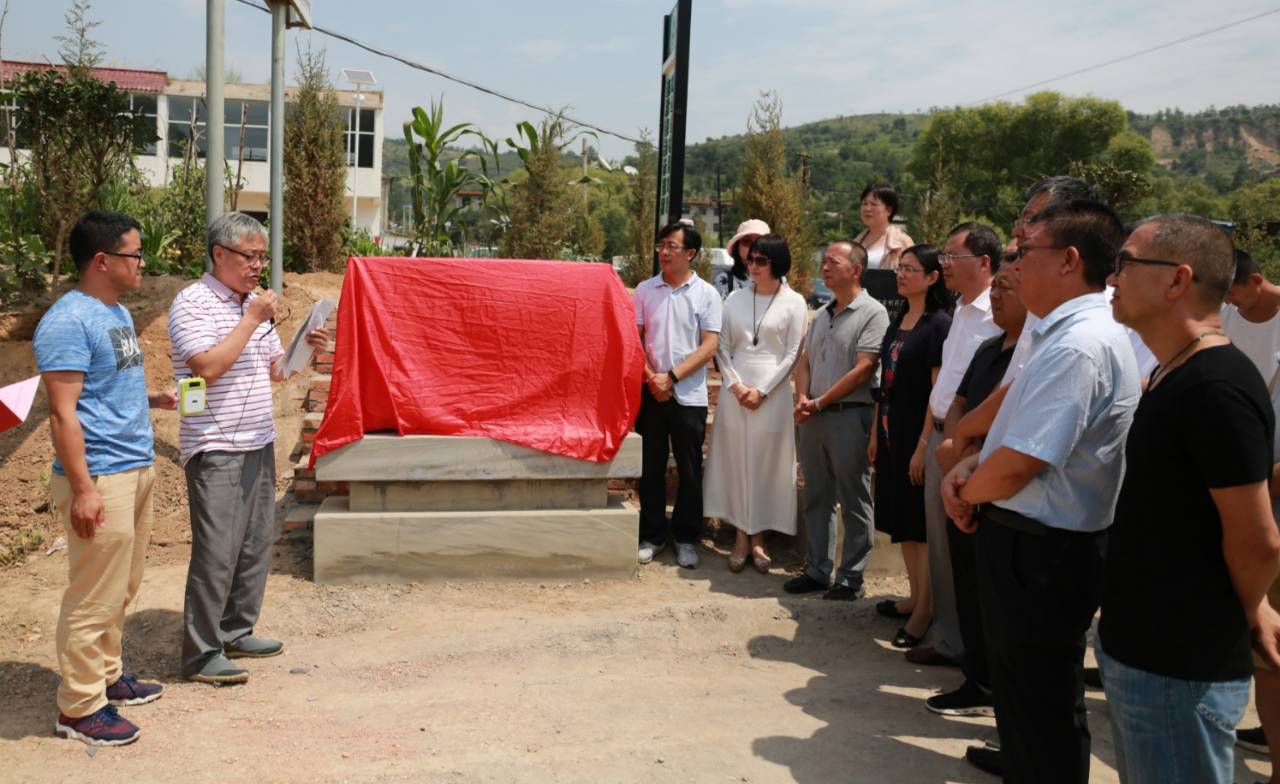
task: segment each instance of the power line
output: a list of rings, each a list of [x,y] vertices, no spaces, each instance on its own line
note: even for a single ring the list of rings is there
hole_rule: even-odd
[[[597,125],[580,120],[558,111],[537,105],[457,76],[452,75],[400,55],[362,42],[349,36],[313,24],[312,29],[322,34],[349,44],[381,57],[396,61],[411,68],[429,73],[503,100],[552,116],[558,116],[578,126],[585,128],[635,144],[640,144],[641,140],[609,130]],[[235,0],[241,4],[269,14],[270,10],[261,6],[250,0]]]
[[[1280,8],[1276,8],[1242,19],[1185,36],[1181,38],[1067,73],[999,93],[965,105],[971,106],[985,103],[1002,97],[1021,92],[1133,59],[1164,49],[1219,32],[1280,12]]]

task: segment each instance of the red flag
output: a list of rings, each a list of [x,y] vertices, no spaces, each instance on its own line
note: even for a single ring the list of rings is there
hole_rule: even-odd
[[[311,460],[375,431],[415,434],[485,436],[555,454],[602,463],[614,458],[639,409],[643,357],[630,298],[610,265],[523,260],[391,258],[350,258],[341,296],[334,367],[324,419],[312,447]]]

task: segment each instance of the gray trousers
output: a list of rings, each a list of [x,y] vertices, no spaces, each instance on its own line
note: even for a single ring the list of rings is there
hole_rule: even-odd
[[[933,606],[932,634],[935,640],[935,649],[943,655],[959,661],[963,658],[964,647],[961,635],[947,531],[947,526],[951,524],[942,502],[941,487],[944,474],[935,456],[935,451],[944,439],[941,432],[934,430],[929,435],[927,447],[924,492],[928,560]]]
[[[206,451],[193,456],[185,466],[192,531],[192,550],[185,591],[182,674],[187,677],[199,671],[212,657],[222,653],[224,646],[252,633],[259,616],[271,563],[272,546],[277,537],[274,512],[275,490],[274,444],[249,452]]]
[[[874,540],[870,471],[866,453],[873,412],[871,406],[819,412],[799,426],[798,455],[805,483],[803,518],[808,542],[806,574],[819,582],[831,583],[836,551],[837,501],[840,506],[843,529],[842,557],[833,583],[860,590]]]

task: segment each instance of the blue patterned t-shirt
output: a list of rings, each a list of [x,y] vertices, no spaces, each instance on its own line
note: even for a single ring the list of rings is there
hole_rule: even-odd
[[[112,474],[150,465],[153,461],[153,437],[142,354],[129,311],[118,303],[111,306],[74,288],[59,299],[41,320],[32,339],[38,372],[77,371],[84,373],[84,385],[76,406],[76,413],[82,427],[89,473],[93,476]],[[59,475],[65,473],[56,457],[52,470]]]

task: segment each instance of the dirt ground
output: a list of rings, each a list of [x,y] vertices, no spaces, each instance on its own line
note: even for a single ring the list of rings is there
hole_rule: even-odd
[[[328,587],[312,584],[309,541],[278,545],[259,632],[288,641],[284,656],[247,663],[253,678],[244,686],[215,688],[177,680],[183,583],[189,550],[185,490],[177,460],[175,415],[156,413],[159,485],[156,528],[141,594],[126,623],[128,669],[166,684],[163,700],[121,711],[143,728],[142,740],[130,747],[97,750],[52,736],[57,669],[53,636],[66,570],[65,551],[44,554],[60,533],[54,525],[42,547],[0,572],[0,755],[3,782],[117,781],[408,782],[805,782],[993,782],[961,759],[965,746],[996,737],[991,719],[946,719],[926,712],[922,701],[938,689],[959,685],[958,671],[910,666],[888,643],[897,626],[874,615],[874,598],[905,591],[906,579],[895,574],[869,579],[869,598],[849,604],[783,594],[784,568],[767,576],[726,571],[723,547],[705,551],[702,569],[677,570],[668,552],[629,580],[549,583]],[[46,405],[41,398],[28,424],[0,437],[0,546],[10,546],[46,516],[49,447]],[[163,315],[180,282],[150,278],[145,291],[129,303],[134,310],[152,384],[171,383]],[[1115,782],[1107,707],[1102,692],[1088,692],[1095,755],[1092,781]],[[312,298],[337,294],[337,276],[291,276],[285,297],[293,313],[280,330],[288,340]],[[0,335],[0,384],[32,374],[29,334],[11,318],[8,337]],[[281,468],[298,432],[302,383],[296,380],[277,394]],[[1270,770],[1267,758],[1238,751],[1236,781],[1251,784]]]

